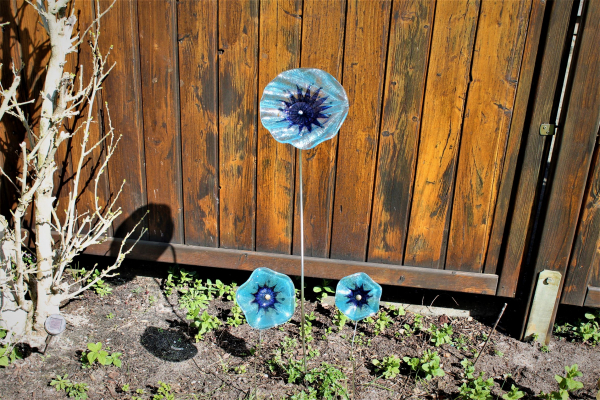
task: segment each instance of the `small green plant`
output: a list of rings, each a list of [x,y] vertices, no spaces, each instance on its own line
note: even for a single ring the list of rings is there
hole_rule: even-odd
[[[311,369],[305,376],[305,380],[312,385],[312,389],[316,392],[316,398],[320,399],[331,400],[342,398],[348,399],[348,395],[345,387],[340,383],[347,380],[346,375],[339,369],[334,366],[324,362],[323,361],[319,367]]]
[[[381,310],[378,314],[376,319],[374,321],[374,334],[377,336],[385,331],[385,329],[389,327],[393,322],[393,321],[389,316],[385,310]]]
[[[180,309],[185,309],[189,312],[196,309],[201,310],[207,309],[209,304],[210,299],[205,293],[205,288],[206,287],[202,286],[201,280],[197,280],[195,285],[192,287],[187,287],[180,289],[181,296],[179,298],[179,303]]]
[[[234,372],[237,374],[243,374],[247,373],[247,366],[245,365],[241,365],[234,367]]]
[[[106,351],[102,349],[102,342],[96,343],[88,343],[87,345],[88,351],[82,354],[82,359],[83,367],[86,368],[90,367],[96,362],[104,366],[109,365],[113,365],[119,368],[121,367],[122,363],[120,359],[122,353],[116,352],[110,354]]]
[[[275,350],[272,358],[267,361],[269,368],[272,373],[280,373],[287,376],[287,383],[296,383],[304,376],[302,360],[295,357],[298,353],[298,342],[295,338],[285,337],[280,347]],[[308,349],[307,360],[311,360],[319,355],[318,350],[314,349],[309,346]]]
[[[547,345],[544,345],[540,347],[540,351],[542,351],[544,353],[550,353],[551,351]]]
[[[112,293],[112,289],[103,279],[99,279],[95,284],[90,287],[95,291],[96,295],[97,294],[101,297],[103,297]],[[100,276],[100,272],[97,268],[90,277],[87,282],[90,283],[94,280]]]
[[[245,319],[241,308],[236,304],[231,308],[230,312],[230,316],[227,318],[226,323],[229,326],[234,327],[242,325],[244,323]]]
[[[305,314],[304,335],[307,343],[313,341],[314,337],[312,336],[312,332],[313,326],[312,322],[316,320],[316,316],[313,310],[310,314],[306,315]]]
[[[62,377],[58,374],[55,379],[50,382],[50,386],[52,386],[58,391],[64,391],[68,396],[77,400],[84,400],[88,398],[87,392],[89,389],[86,383],[74,383],[68,378],[68,374],[66,374]]]
[[[373,364],[376,368],[377,373],[381,373],[382,376],[386,379],[391,379],[395,377],[399,374],[400,370],[400,364],[401,360],[397,356],[393,355],[389,357],[384,357],[382,361],[375,359],[371,360]]]
[[[195,338],[197,342],[204,339],[204,334],[210,331],[217,329],[221,325],[221,321],[215,316],[211,316],[206,310],[199,316],[200,309],[198,308],[187,314],[186,318],[192,320],[190,326],[197,329],[198,333],[196,334]]]
[[[237,284],[234,282],[232,282],[231,285],[227,286],[226,292],[225,295],[225,299],[228,301],[234,301],[237,289]]]
[[[565,366],[566,373],[564,377],[559,375],[555,375],[555,379],[559,385],[559,392],[553,391],[548,394],[542,392],[539,397],[549,400],[564,400],[569,399],[569,393],[579,389],[583,388],[583,383],[575,379],[576,378],[582,376],[582,374],[578,369],[578,365],[574,363],[571,367]]]
[[[423,322],[423,316],[419,314],[414,314],[413,322],[412,325],[407,323],[406,322],[403,326],[404,332],[405,335],[409,337],[415,334],[424,329]]]
[[[460,334],[459,337],[454,340],[454,344],[457,349],[464,351],[468,350],[468,345],[469,339],[465,336],[462,334]]]
[[[145,393],[144,389],[139,388],[135,390],[136,395],[132,395],[131,400],[145,400],[141,397],[139,397],[142,395],[146,394]],[[137,395],[141,395],[139,396]]]
[[[349,318],[338,309],[336,307],[336,311],[333,317],[333,323],[338,329],[338,331],[341,331],[345,325]]]
[[[497,349],[495,349],[494,352],[495,355],[499,357],[503,357],[504,355],[505,354],[501,351]]]
[[[410,366],[411,370],[415,372],[417,377],[422,373],[422,379],[423,378],[429,381],[434,377],[440,377],[445,375],[444,371],[440,366],[440,359],[437,352],[432,352],[426,348],[421,358],[416,358],[404,357],[403,360]]]
[[[175,397],[173,393],[172,395],[172,389],[171,385],[161,381],[158,381],[158,385],[157,392],[152,398],[152,400],[175,400]]]
[[[389,314],[393,317],[398,317],[406,315],[406,313],[403,307],[401,306],[397,307],[393,305],[389,305],[388,308]]]
[[[512,386],[511,384],[511,390],[503,395],[501,399],[508,400],[516,400],[520,399],[525,396],[525,393],[521,391],[513,384]]]
[[[335,291],[330,281],[326,279],[323,279],[321,285],[319,286],[314,286],[313,288],[313,292],[317,294],[317,300],[322,304],[326,297],[330,295],[334,295]]]
[[[430,334],[430,341],[437,347],[438,347],[444,344],[448,344],[452,342],[452,337],[453,331],[452,326],[445,324],[438,328],[438,327],[432,323],[428,330]]]
[[[121,387],[121,391],[124,392],[129,392],[130,390],[130,384],[125,384]]]
[[[110,313],[106,315],[106,319],[112,319],[114,318],[114,314],[112,312],[108,312]]]
[[[22,359],[22,356],[19,350],[13,345],[11,345],[10,342],[0,347],[0,367],[5,367],[12,363],[18,359]],[[3,329],[0,329],[0,339],[5,339],[7,335],[7,331]]]
[[[154,295],[150,295],[148,301],[150,306],[154,305],[156,303],[157,299]]]
[[[493,400],[494,398],[490,391],[494,385],[492,377],[486,380],[483,379],[485,373],[480,373],[478,377],[474,379],[468,381],[462,384],[460,388],[458,399],[481,400]]]

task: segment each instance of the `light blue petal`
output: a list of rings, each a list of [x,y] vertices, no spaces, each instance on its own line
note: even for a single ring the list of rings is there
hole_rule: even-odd
[[[295,310],[295,295],[294,286],[292,280],[286,275],[279,273],[267,268],[259,268],[254,270],[249,279],[242,285],[238,289],[236,293],[236,302],[242,310],[250,326],[256,329],[267,329],[284,323],[290,320]],[[278,300],[270,307],[261,309],[256,301],[255,295],[259,289],[265,285],[274,288],[275,299]]]
[[[299,68],[282,72],[265,87],[260,103],[260,110],[261,122],[277,141],[291,144],[296,147],[304,150],[312,148],[324,141],[333,138],[338,132],[348,113],[349,105],[345,90],[333,76],[322,70],[310,68]],[[305,95],[308,89],[312,95],[317,89],[321,89],[317,99],[327,98],[321,105],[326,108],[321,112],[328,117],[316,119],[322,127],[311,124],[311,133],[305,127],[299,135],[299,125],[290,125],[290,121],[286,118],[287,114],[281,109],[286,107],[284,102],[290,102],[290,95],[296,95],[299,87]]]
[[[358,321],[373,315],[377,313],[379,309],[379,305],[382,292],[381,286],[374,281],[366,274],[361,272],[342,278],[338,283],[336,290],[335,303],[340,311],[353,321]],[[369,297],[365,300],[365,304],[363,304],[359,307],[348,297],[359,287],[367,291]]]

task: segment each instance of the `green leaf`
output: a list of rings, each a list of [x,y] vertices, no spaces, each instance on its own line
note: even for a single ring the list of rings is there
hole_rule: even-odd
[[[102,347],[102,343],[100,342],[99,342],[95,344],[89,342],[87,346],[90,351],[94,352],[98,352],[100,351]]]
[[[586,318],[590,320],[594,320],[595,319],[595,315],[590,313],[586,313],[585,315],[585,319]]]

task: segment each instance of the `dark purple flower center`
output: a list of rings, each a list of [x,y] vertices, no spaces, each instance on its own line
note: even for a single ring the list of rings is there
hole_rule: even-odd
[[[266,312],[271,308],[275,309],[275,304],[279,303],[276,297],[279,293],[275,290],[276,285],[270,287],[268,283],[266,283],[262,286],[259,286],[256,292],[253,293],[254,299],[252,302],[257,304],[260,312],[262,310]]]
[[[313,126],[323,127],[319,119],[323,119],[327,120],[330,116],[329,114],[324,114],[323,111],[331,107],[323,104],[328,97],[320,97],[321,88],[317,89],[312,95],[309,86],[304,94],[299,86],[297,86],[297,94],[289,93],[289,101],[283,101],[284,107],[279,109],[285,114],[284,120],[289,123],[288,129],[294,126],[298,127],[298,133],[301,137],[303,129],[306,128],[308,132],[312,132]]]
[[[360,308],[368,304],[368,299],[372,297],[372,295],[368,294],[372,291],[364,288],[364,284],[360,284],[362,285],[357,285],[355,289],[350,289],[350,293],[345,296],[348,298],[347,304],[353,304],[355,307]]]

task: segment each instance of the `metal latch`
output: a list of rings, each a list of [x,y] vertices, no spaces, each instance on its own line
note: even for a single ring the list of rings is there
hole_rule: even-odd
[[[556,128],[554,124],[541,124],[540,127],[539,134],[543,136],[551,136],[555,134],[555,128]]]

